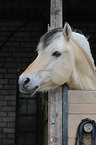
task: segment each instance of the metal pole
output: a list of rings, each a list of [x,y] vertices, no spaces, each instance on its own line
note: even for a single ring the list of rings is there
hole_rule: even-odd
[[[63,86],[62,84],[62,145],[68,145],[68,85],[64,84]]]

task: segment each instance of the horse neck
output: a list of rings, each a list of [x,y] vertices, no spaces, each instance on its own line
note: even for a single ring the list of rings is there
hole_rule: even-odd
[[[69,80],[68,84],[70,88],[79,89],[94,90],[96,90],[96,77],[92,64],[91,65],[90,60],[88,60],[86,56],[82,51],[77,45],[73,43],[72,45],[74,45],[71,48],[72,59],[73,65],[73,70]]]

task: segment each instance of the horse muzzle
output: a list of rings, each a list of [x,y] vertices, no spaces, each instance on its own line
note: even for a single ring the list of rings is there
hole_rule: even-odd
[[[31,79],[28,77],[24,79],[23,80],[20,76],[19,78],[19,82],[18,80],[19,86],[19,88],[20,92],[33,96],[36,92],[38,89],[38,85],[37,85],[33,87],[32,87],[31,83]]]

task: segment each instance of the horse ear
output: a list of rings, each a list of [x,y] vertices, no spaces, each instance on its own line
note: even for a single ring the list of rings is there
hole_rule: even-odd
[[[69,41],[71,37],[72,30],[69,24],[66,22],[64,26],[63,33],[66,40]]]

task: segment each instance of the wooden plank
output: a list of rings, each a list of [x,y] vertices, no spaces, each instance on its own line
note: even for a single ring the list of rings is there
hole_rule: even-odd
[[[69,97],[68,102],[70,104],[74,103],[72,104],[90,104],[94,103],[92,104],[96,103],[96,91],[88,91],[74,90],[69,90],[68,93],[68,99]]]
[[[96,115],[68,115],[68,138],[75,138],[76,136],[76,134],[77,128],[80,123],[82,119],[89,118],[96,121]]]
[[[62,145],[62,88],[60,87],[54,90],[50,90],[49,93],[49,98],[47,99],[51,100],[47,102],[49,102],[48,111],[48,145]]]
[[[48,145],[62,145],[62,88],[60,87],[54,90],[50,90],[48,94]],[[63,21],[62,14],[62,0],[51,0],[50,11],[50,25],[51,29],[58,27],[62,27],[62,19]]]
[[[63,86],[62,84],[62,145],[68,145],[68,87],[65,83]]]
[[[69,104],[68,107],[69,105],[68,109],[69,107],[69,114],[95,114],[96,116],[96,104]]]
[[[96,91],[85,91],[75,90],[71,90],[69,91],[68,92],[68,145],[75,144],[75,140],[76,136],[77,128],[82,119],[89,118],[96,121]],[[84,135],[84,140],[85,138],[84,142],[85,144],[90,145],[92,144],[91,136],[90,132],[88,135],[88,133]]]
[[[51,4],[50,13],[50,21],[51,27],[52,29],[58,27],[62,27],[63,18],[62,15],[62,9],[63,9],[62,5],[63,7],[62,0],[57,1],[59,0],[51,0]]]
[[[84,139],[84,141],[85,145],[92,145],[92,140],[90,139]],[[75,145],[75,139],[69,139],[68,141],[68,145]],[[76,144],[79,145],[79,144],[80,143]]]

